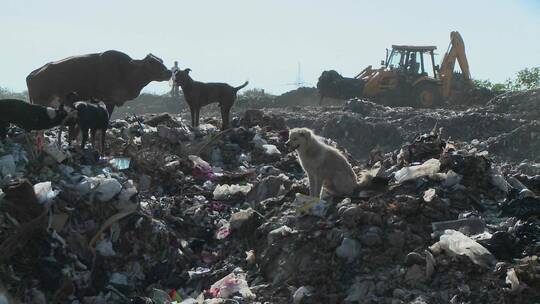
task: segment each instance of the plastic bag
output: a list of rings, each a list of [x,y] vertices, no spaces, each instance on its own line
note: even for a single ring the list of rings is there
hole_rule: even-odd
[[[446,173],[441,173],[444,174],[444,178],[441,184],[442,184],[442,186],[447,188],[451,188],[457,185],[461,182],[462,178],[463,177],[452,170],[448,170],[448,172]]]
[[[273,244],[275,240],[289,235],[298,233],[298,231],[291,228],[285,225],[268,232],[267,239],[268,245],[269,245]]]
[[[342,241],[341,245],[340,246],[336,248],[336,255],[339,257],[346,259],[348,263],[353,262],[355,258],[356,258],[360,255],[360,251],[361,247],[359,242],[357,240],[345,237]]]
[[[263,145],[262,144],[262,148],[265,150],[265,154],[270,155],[281,155],[281,153],[277,148],[275,145],[267,144]]]
[[[116,179],[112,178],[97,177],[86,178],[82,180],[75,186],[75,190],[77,190],[80,195],[85,195],[92,191],[95,191],[95,199],[100,202],[106,202],[110,200],[119,193],[121,192],[122,186]]]
[[[511,269],[507,270],[507,274],[505,279],[505,283],[510,285],[510,292],[516,292],[521,290],[522,288],[522,286],[520,286],[520,283],[514,268],[509,268]]]
[[[96,190],[95,198],[100,202],[106,202],[110,200],[119,193],[121,192],[122,186],[116,179],[112,178],[103,178],[98,180],[99,183]]]
[[[440,171],[440,161],[437,159],[430,159],[420,165],[405,167],[396,172],[394,176],[396,182],[401,183],[405,181],[415,179],[419,177],[435,175],[434,174]]]
[[[298,215],[308,214],[313,215],[321,217],[325,217],[327,210],[328,212],[329,205],[326,201],[319,198],[305,195],[298,193],[292,205],[296,207],[296,211]]]
[[[125,170],[129,168],[130,167],[131,159],[132,158],[126,157],[115,157],[109,161],[109,164],[114,168],[118,170]]]
[[[36,184],[33,186],[34,190],[35,193],[39,203],[42,204],[47,204],[51,202],[58,194],[58,191],[52,189],[52,184],[49,180],[48,182],[44,182]]]
[[[104,239],[97,243],[96,248],[96,252],[98,252],[101,256],[108,257],[116,256],[116,252],[114,250],[113,245],[111,241],[106,239]]]
[[[488,267],[494,263],[495,259],[491,253],[484,247],[477,242],[468,237],[462,233],[458,231],[447,229],[444,233],[440,238],[439,245],[440,243],[441,248],[448,252],[458,255],[465,255],[469,257],[474,263],[481,266]]]
[[[153,303],[160,304],[168,304],[172,302],[172,300],[169,295],[166,291],[160,289],[154,288],[152,291],[152,296],[151,296]]]
[[[223,199],[227,199],[236,194],[241,193],[245,195],[246,194],[252,189],[252,185],[248,184],[243,186],[238,184],[230,185],[225,184],[223,185],[219,185],[214,189],[213,194],[214,199],[220,200]]]
[[[212,168],[209,163],[205,161],[199,157],[195,155],[191,155],[187,158],[192,161],[194,165],[193,170],[193,176],[201,178],[210,179],[210,180],[215,178],[215,176]]]
[[[7,155],[0,157],[0,174],[4,177],[10,175],[14,175],[16,171],[16,166],[14,157],[11,155]]]
[[[53,158],[59,163],[62,163],[68,157],[63,151],[59,149],[57,145],[53,144],[48,144],[44,146],[43,151]]]
[[[307,296],[308,297],[312,295],[313,291],[313,287],[307,286],[302,286],[296,290],[293,295],[293,302],[294,304],[298,304],[301,303],[303,298]]]
[[[502,174],[500,168],[495,168],[497,169],[492,169],[492,173],[490,177],[490,181],[492,185],[496,187],[500,190],[506,193],[508,193],[509,192],[511,187]]]
[[[211,285],[210,292],[213,296],[221,298],[229,298],[237,292],[241,294],[244,299],[255,299],[256,296],[251,291],[246,280],[246,275],[241,268],[236,268],[233,272]]]
[[[263,139],[261,135],[256,133],[251,141],[255,146],[256,147],[262,147],[267,144],[267,141]]]

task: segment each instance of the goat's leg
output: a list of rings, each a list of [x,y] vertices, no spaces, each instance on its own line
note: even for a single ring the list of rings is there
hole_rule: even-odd
[[[77,124],[78,125],[70,126],[68,128],[68,142],[71,146],[71,144],[77,137],[81,131],[80,128],[81,127]]]
[[[101,154],[103,155],[105,147],[106,130],[106,128],[105,128],[101,130]]]
[[[60,125],[58,132],[57,139],[57,145],[60,149],[61,145],[62,133],[64,125],[62,125],[64,124]]]
[[[93,149],[96,150],[95,145],[96,130],[97,131],[96,129],[92,129],[90,130],[91,134],[91,144]]]
[[[36,158],[37,156],[37,151],[38,149],[36,147],[36,140],[32,140],[31,136],[29,132],[31,131],[24,131],[24,136],[26,143],[28,146],[31,153],[32,158]]]
[[[10,125],[9,123],[1,122],[0,123],[0,140],[2,140],[6,139],[8,131],[9,125]]]
[[[88,135],[89,129],[87,128],[81,128],[82,135],[81,150],[85,151],[84,150],[85,146],[88,139]]]

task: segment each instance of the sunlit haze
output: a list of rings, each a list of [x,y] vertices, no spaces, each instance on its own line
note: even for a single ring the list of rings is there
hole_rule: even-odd
[[[224,81],[236,86],[250,79],[250,88],[263,88],[272,93],[281,93],[294,88],[299,62],[301,69],[301,76],[306,85],[314,86],[323,70],[334,69],[346,76],[352,76],[368,65],[376,66],[384,57],[385,49],[393,44],[411,44],[434,45],[438,46],[439,62],[448,45],[450,31],[458,30],[464,38],[472,76],[476,78],[503,81],[522,68],[540,65],[540,5],[535,1],[355,1],[288,1],[284,0],[268,1],[107,1],[103,0],[85,1],[30,1],[8,0],[3,2],[0,14],[2,37],[2,48],[0,60],[0,86],[19,92],[26,89],[25,78],[28,73],[48,62],[74,55],[114,49],[122,51],[134,58],[141,58],[150,52],[162,58],[169,68],[178,59],[181,68],[190,67],[194,78],[203,81]],[[163,93],[169,89],[166,82],[151,84],[144,89],[148,92]]]

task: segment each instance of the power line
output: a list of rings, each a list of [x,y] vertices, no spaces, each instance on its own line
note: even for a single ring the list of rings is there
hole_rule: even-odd
[[[298,62],[298,66],[296,78],[295,82],[291,83],[287,83],[287,85],[293,85],[297,87],[297,88],[304,87],[311,84],[304,82],[302,73],[301,66],[300,62]]]

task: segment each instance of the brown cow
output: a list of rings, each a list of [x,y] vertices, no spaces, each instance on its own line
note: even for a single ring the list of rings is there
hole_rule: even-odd
[[[30,101],[35,104],[50,105],[56,102],[64,103],[67,95],[72,92],[77,92],[81,100],[102,99],[111,115],[115,106],[122,106],[125,102],[137,98],[144,87],[152,81],[165,81],[171,79],[171,71],[166,68],[161,59],[151,54],[140,60],[134,59],[119,51],[111,50],[103,52],[70,57],[54,62],[49,63],[31,72],[26,79]]]

